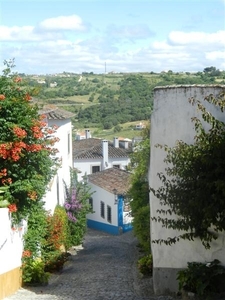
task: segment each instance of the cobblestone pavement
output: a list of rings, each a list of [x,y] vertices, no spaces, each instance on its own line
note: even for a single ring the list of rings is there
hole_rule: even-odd
[[[70,259],[66,264],[61,274],[56,274],[52,275],[48,285],[41,287],[20,288],[14,295],[5,298],[5,300],[41,300],[45,299],[54,300],[146,300],[165,300],[174,299],[171,297],[161,296],[155,297],[153,291],[151,278],[142,278],[138,271],[136,265],[138,252],[137,243],[132,231],[119,236],[114,236],[98,231],[88,229],[83,245],[83,249],[78,251],[77,254],[72,252]]]

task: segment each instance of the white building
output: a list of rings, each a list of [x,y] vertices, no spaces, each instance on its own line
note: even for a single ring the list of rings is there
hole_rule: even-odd
[[[129,201],[127,197],[127,192],[129,188],[130,182],[129,183],[130,174],[126,171],[116,168],[109,168],[104,170],[87,176],[88,180],[88,186],[91,188],[90,191],[92,195],[89,201],[92,207],[93,213],[89,213],[87,216],[87,223],[88,227],[107,232],[116,235],[128,231],[132,229],[132,220],[130,208]]]
[[[49,188],[44,198],[46,210],[50,210],[52,213],[57,204],[63,205],[65,199],[64,182],[68,185],[70,182],[70,170],[73,166],[72,151],[72,129],[71,118],[73,114],[67,111],[66,111],[53,106],[49,107],[45,107],[40,113],[46,115],[47,126],[51,126],[56,125],[58,128],[55,134],[60,140],[53,147],[58,149],[58,156],[61,162],[61,167],[59,168],[57,173],[49,184]]]
[[[224,86],[215,85],[215,86],[194,85],[192,86],[175,86],[157,87],[154,91],[154,109],[151,118],[151,147],[149,185],[156,190],[163,185],[157,174],[161,172],[165,174],[165,169],[167,166],[164,161],[167,153],[162,149],[154,146],[158,145],[167,145],[174,148],[176,141],[181,140],[189,144],[193,144],[196,133],[194,128],[194,124],[191,119],[195,117],[201,118],[201,113],[187,101],[193,97],[201,102],[215,117],[224,122],[225,118],[224,114],[216,107],[204,100],[205,97],[209,95],[217,96],[220,92],[224,91]],[[169,246],[163,243],[156,243],[152,242],[151,246],[153,257],[153,280],[154,290],[156,294],[160,294],[167,293],[168,291],[177,293],[178,289],[177,273],[180,269],[187,268],[187,263],[195,261],[204,263],[217,259],[225,266],[225,232],[218,232],[218,239],[212,242],[211,248],[206,250],[198,238],[192,241],[186,240],[181,240],[175,244]],[[153,220],[153,218],[158,218],[158,210],[163,209],[159,201],[151,192],[150,196],[151,230],[151,241],[162,239],[166,240],[169,237],[178,236],[182,232],[163,227],[161,223]]]
[[[86,129],[86,138],[81,140],[77,140],[73,141],[73,167],[77,170],[78,174],[78,181],[81,181],[84,175],[92,174],[109,168],[116,167],[125,171],[130,161],[129,155],[132,151],[132,143],[126,140],[120,142],[118,138],[114,138],[113,142],[109,142],[108,140],[103,140],[94,138],[90,138],[90,132]]]

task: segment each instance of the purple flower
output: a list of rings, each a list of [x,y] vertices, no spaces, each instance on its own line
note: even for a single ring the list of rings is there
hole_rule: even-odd
[[[77,221],[76,217],[71,213],[73,212],[67,212],[68,219],[73,222],[76,223]]]
[[[72,205],[68,202],[65,202],[64,206],[66,210],[70,210],[71,206]]]

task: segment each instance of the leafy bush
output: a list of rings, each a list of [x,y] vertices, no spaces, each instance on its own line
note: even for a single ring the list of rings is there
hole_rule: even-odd
[[[44,271],[44,263],[40,258],[32,259],[34,258],[30,258],[26,260],[26,261],[23,265],[22,281],[24,285],[29,284],[47,284],[50,276],[50,273]]]
[[[89,189],[86,182],[78,182],[77,175],[75,171],[71,169],[70,180],[70,187],[65,184],[66,196],[66,201],[64,205],[68,217],[69,225],[71,240],[72,245],[78,245],[82,243],[85,232],[87,227],[86,222],[86,217],[87,213],[91,212],[91,207],[87,201],[91,196]]]
[[[150,254],[146,255],[138,260],[138,268],[139,270],[143,275],[152,276],[153,262],[152,256],[153,255]]]
[[[133,227],[134,233],[138,240],[141,247],[143,251],[148,252],[146,253],[150,252],[150,209],[149,205],[145,205],[147,206],[140,207],[140,209],[134,214]]]
[[[213,295],[222,291],[221,288],[222,286],[224,289],[225,268],[219,264],[219,260],[216,259],[211,262],[207,263],[189,262],[188,264],[188,268],[183,270],[179,270],[177,278],[179,283],[179,290],[183,290],[194,293],[201,299],[215,299]]]
[[[68,219],[65,208],[59,205],[58,204],[55,208],[53,216],[49,215],[47,219],[48,221],[48,226],[46,238],[49,245],[51,245],[54,250],[60,250],[60,247],[65,247],[65,250],[68,250],[71,245],[70,238],[70,231],[68,223]]]
[[[51,252],[47,253],[46,257],[44,258],[46,259],[44,268],[45,272],[49,272],[51,273],[58,272],[62,270],[65,263],[70,255],[70,254],[66,252],[62,252],[58,251],[59,252],[54,251],[56,252]]]

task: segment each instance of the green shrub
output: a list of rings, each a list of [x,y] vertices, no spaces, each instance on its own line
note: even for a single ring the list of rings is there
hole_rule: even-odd
[[[72,254],[70,254],[66,252],[61,252],[57,251],[59,252],[51,252],[47,254],[45,264],[44,270],[51,273],[58,272],[62,270],[65,263],[68,259],[68,257]]]
[[[134,214],[133,227],[134,233],[137,238],[142,249],[144,251],[147,253],[151,252],[150,251],[150,210],[149,205],[147,205],[142,207]]]
[[[24,285],[29,284],[47,284],[50,274],[44,270],[44,263],[42,260],[38,258],[34,259],[31,257],[26,260],[27,261],[23,264],[23,268],[22,279]]]
[[[215,293],[219,293],[224,285],[225,273],[225,267],[221,266],[219,260],[216,259],[211,262],[207,263],[191,262],[188,263],[188,268],[178,272],[177,279],[179,283],[179,290],[182,290],[195,293],[200,299],[216,299],[212,297]]]
[[[68,219],[65,208],[59,205],[58,204],[55,208],[54,213],[51,217],[51,215],[48,216],[48,227],[47,240],[49,244],[53,246],[54,250],[58,250],[64,248],[65,246],[65,250],[68,250],[71,245],[70,232],[68,221]]]
[[[138,268],[139,270],[143,275],[152,276],[153,262],[152,256],[153,255],[150,254],[146,255],[138,260]]]

